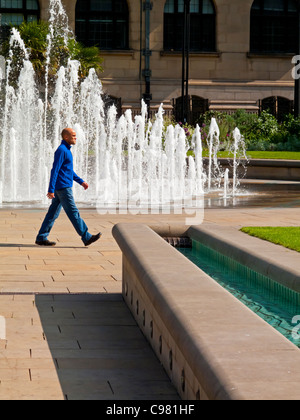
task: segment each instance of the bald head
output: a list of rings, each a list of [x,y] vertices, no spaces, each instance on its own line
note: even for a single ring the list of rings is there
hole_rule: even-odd
[[[76,133],[74,129],[70,128],[65,128],[62,132],[62,139],[66,141],[69,145],[75,145],[76,143]]]

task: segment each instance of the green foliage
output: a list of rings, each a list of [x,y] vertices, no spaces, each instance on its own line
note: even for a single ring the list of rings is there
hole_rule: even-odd
[[[91,69],[93,68],[96,70],[103,71],[102,64],[103,60],[100,56],[98,47],[94,46],[95,47],[86,47],[84,46],[73,38],[68,40],[68,46],[70,58],[79,61],[81,65],[80,72],[81,77],[86,77]]]
[[[296,118],[293,115],[289,114],[287,114],[283,123],[283,129],[285,129],[287,133],[300,137],[300,117]]]
[[[275,117],[267,112],[268,111],[262,111],[262,112],[254,123],[253,128],[256,132],[256,133],[260,134],[262,138],[269,137],[271,137],[277,133],[279,129],[279,126],[277,121]]]
[[[235,127],[238,127],[245,140],[246,150],[251,151],[255,150],[262,151],[300,151],[300,118],[294,118],[292,114],[287,115],[282,123],[279,123],[274,116],[264,110],[260,115],[247,113],[245,110],[237,110],[234,114],[230,115],[223,113],[211,111],[206,112],[199,120],[203,139],[206,139],[208,133],[210,122],[212,117],[216,118],[220,131],[220,136],[221,150],[228,150],[232,142],[232,138],[231,134]]]
[[[88,74],[90,69],[94,68],[99,71],[103,71],[101,64],[102,61],[98,47],[85,47],[74,39],[71,33],[66,46],[63,36],[60,31],[56,31],[53,35],[51,54],[51,58],[48,69],[50,80],[55,77],[60,66],[67,64],[68,59],[74,59],[79,61],[81,65],[80,70],[80,77],[85,78]],[[44,21],[37,22],[24,22],[17,28],[23,41],[29,53],[29,57],[35,70],[38,81],[43,85],[45,77],[48,41],[47,38],[50,32],[49,23]],[[9,38],[1,44],[0,54],[7,58],[9,55]],[[23,58],[24,53],[19,49],[13,52],[13,59],[15,63],[19,60]],[[17,71],[12,76],[17,79]]]
[[[296,118],[290,114],[286,115],[283,121],[279,123],[274,116],[266,111],[262,111],[260,115],[248,113],[245,110],[241,109],[230,115],[216,111],[208,111],[199,118],[197,123],[200,127],[203,146],[204,150],[208,146],[207,142],[207,138],[212,118],[215,118],[220,130],[220,151],[228,151],[232,150],[233,142],[232,134],[235,128],[238,127],[244,139],[245,145],[247,151],[253,151],[270,152],[275,151],[280,152],[284,151],[289,152],[295,152],[300,151],[300,117]],[[191,145],[192,136],[195,129],[193,126],[179,122],[186,132],[187,143]],[[171,124],[176,125],[177,123],[173,120],[165,119],[165,126]]]
[[[204,146],[208,136],[211,119],[215,118],[219,128],[220,132],[220,151],[229,150],[232,148],[233,139],[232,134],[235,128],[238,127],[240,130],[243,136],[252,126],[253,115],[247,113],[243,110],[237,110],[234,114],[230,115],[217,111],[208,111],[200,118],[198,122],[200,126]]]
[[[178,123],[184,130],[185,134],[186,146],[189,150],[192,146],[192,142],[193,136],[195,129],[196,128],[191,125],[187,124],[182,124],[182,122],[177,123],[174,117],[170,118],[165,116],[164,119],[164,123],[162,141],[164,147],[165,142],[166,134],[168,127],[168,126],[173,125],[174,128]]]
[[[45,60],[45,52],[47,48],[47,36],[49,32],[49,26],[47,22],[41,21],[39,22],[33,22],[27,23],[23,22],[18,29],[26,47],[30,50],[30,56],[32,63],[38,67],[40,67],[42,62]]]

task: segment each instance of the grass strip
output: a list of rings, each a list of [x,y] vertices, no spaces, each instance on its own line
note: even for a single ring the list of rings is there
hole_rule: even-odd
[[[241,231],[252,236],[283,246],[286,248],[300,252],[300,227],[242,227]]]
[[[248,159],[265,159],[286,160],[300,160],[300,152],[280,152],[260,151],[247,151],[246,154]],[[233,153],[228,151],[221,151],[217,153],[218,158],[233,158]],[[209,153],[207,149],[203,149],[203,157],[208,157]],[[189,155],[194,156],[194,152],[190,151],[186,154],[189,156]]]
[[[287,160],[300,160],[300,152],[279,151],[247,151],[247,157],[250,159],[277,159],[282,160],[280,159]]]

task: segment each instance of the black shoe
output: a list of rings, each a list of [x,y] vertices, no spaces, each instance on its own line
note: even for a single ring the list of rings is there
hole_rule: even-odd
[[[56,242],[51,242],[48,240],[41,240],[43,241],[38,241],[34,242],[37,244],[35,245],[44,246],[49,246],[47,247],[55,246],[56,244]]]
[[[97,235],[93,235],[89,240],[86,244],[85,242],[85,246],[88,246],[95,242],[99,240],[102,235],[102,233],[98,233]]]

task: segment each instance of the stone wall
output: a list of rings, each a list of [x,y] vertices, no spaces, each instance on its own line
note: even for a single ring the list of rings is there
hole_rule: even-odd
[[[234,110],[238,108],[246,108],[251,112],[257,112],[257,106],[258,100],[271,96],[281,96],[292,100],[294,95],[294,82],[291,75],[292,65],[290,55],[275,56],[265,56],[249,54],[250,34],[250,11],[253,0],[214,0],[217,18],[216,27],[216,37],[217,49],[216,53],[206,54],[191,54],[190,61],[190,86],[189,93],[210,100],[212,109],[225,110]],[[129,9],[129,51],[101,51],[104,59],[104,71],[102,78],[104,89],[110,96],[121,97],[124,109],[129,108],[139,108],[141,98],[145,90],[145,82],[141,72],[145,65],[141,47],[144,48],[145,14],[141,8],[144,1],[132,0],[127,0]],[[164,0],[154,0],[151,15],[151,22],[150,47],[152,51],[150,62],[152,74],[151,83],[152,103],[154,107],[162,103],[171,108],[173,99],[181,95],[181,65],[182,59],[180,54],[164,52],[163,47]],[[75,14],[76,0],[63,0],[69,18],[70,26],[75,30]],[[40,0],[42,18],[47,19],[49,0]],[[142,42],[139,41],[142,33]]]

